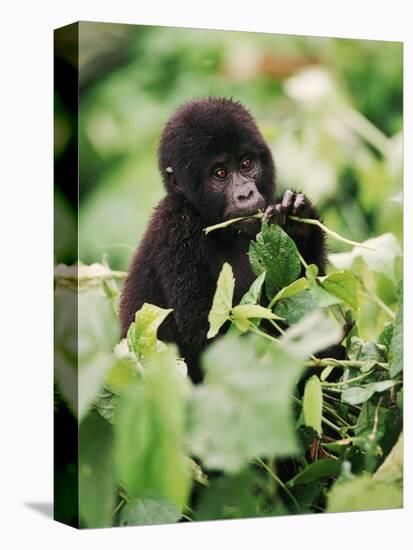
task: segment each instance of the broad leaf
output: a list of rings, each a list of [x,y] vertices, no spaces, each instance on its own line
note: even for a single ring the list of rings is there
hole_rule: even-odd
[[[157,350],[157,331],[159,327],[165,319],[173,310],[171,309],[164,309],[151,304],[144,303],[142,307],[136,313],[134,321],[129,328],[127,335],[127,339],[130,349],[139,355],[141,354],[147,357]]]
[[[232,268],[228,263],[224,263],[223,267],[218,278],[217,285],[211,309],[209,313],[208,319],[210,326],[207,336],[207,338],[212,338],[217,335],[222,325],[228,320],[231,308],[235,284]]]
[[[91,412],[80,426],[79,440],[79,510],[81,519],[91,528],[112,526],[112,514],[115,503],[115,486],[114,467],[112,450],[113,446],[113,435],[111,425],[95,412]]]
[[[297,248],[293,240],[276,224],[270,224],[264,221],[260,232],[257,236],[255,241],[251,241],[249,251],[250,262],[255,273],[259,276],[264,270],[266,273],[266,280],[265,284],[267,297],[271,300],[278,291],[295,281],[300,275],[301,268],[299,256]]]
[[[375,393],[378,392],[380,393],[389,389],[395,385],[395,381],[389,380],[379,382],[371,383],[364,386],[353,387],[343,390],[342,395],[342,401],[353,405],[357,405],[366,401]]]
[[[328,318],[321,310],[317,310],[308,314],[288,329],[280,340],[281,345],[290,353],[302,358],[306,358],[311,354],[324,349],[329,346],[338,342],[342,338],[341,330],[337,323]]]
[[[298,279],[289,285],[280,290],[277,294],[272,301],[274,304],[282,299],[289,298],[298,294],[307,288],[308,288],[308,282],[306,278],[302,277],[303,278]]]
[[[328,501],[327,512],[344,512],[401,508],[403,505],[403,498],[402,489],[399,484],[390,484],[375,480],[366,474],[357,478],[346,481],[336,482],[328,495]]]
[[[154,525],[176,523],[181,518],[181,513],[178,507],[165,499],[152,497],[141,498],[137,497],[130,500],[122,509],[120,515],[120,526],[143,525]]]
[[[190,404],[190,420],[188,437],[191,453],[199,457],[207,468],[223,470],[227,472],[238,472],[254,457],[276,456],[280,457],[294,454],[297,450],[296,436],[294,426],[292,404],[290,396],[301,371],[301,361],[283,350],[271,347],[264,356],[258,357],[253,349],[259,341],[255,336],[250,335],[244,338],[226,337],[216,342],[206,350],[203,359],[203,364],[206,375],[204,384],[194,388]]]
[[[357,282],[353,274],[349,271],[339,271],[331,274],[324,278],[320,278],[321,286],[332,295],[347,303],[352,309],[357,310],[358,306],[357,295]]]
[[[149,365],[144,378],[131,386],[120,396],[115,421],[115,457],[119,480],[125,485],[130,495],[137,497],[149,493],[168,499],[180,508],[186,503],[190,484],[190,473],[184,448],[184,436],[185,408],[188,385],[187,379],[182,376],[176,368],[176,359],[169,348],[167,352],[159,353],[149,360]]]
[[[282,298],[275,304],[274,312],[285,320],[288,325],[293,325],[309,313],[317,309],[318,305],[310,290],[305,290],[291,297]]]
[[[351,270],[353,267],[357,267],[356,259],[361,258],[371,271],[382,273],[394,281],[395,277],[395,265],[396,259],[402,255],[400,246],[395,236],[390,233],[385,233],[380,236],[363,242],[362,244],[370,248],[371,250],[360,247],[354,247],[351,252],[332,254],[329,257],[330,262],[338,269],[347,269]]]

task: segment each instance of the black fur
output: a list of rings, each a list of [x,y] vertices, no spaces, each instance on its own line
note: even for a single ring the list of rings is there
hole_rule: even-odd
[[[195,381],[202,379],[198,363],[199,354],[205,345],[208,328],[208,316],[216,286],[217,278],[224,262],[232,264],[236,281],[234,303],[246,292],[255,277],[250,267],[247,254],[249,243],[259,229],[259,221],[245,222],[205,235],[202,228],[228,218],[256,211],[259,206],[265,208],[269,219],[280,221],[273,209],[282,199],[275,200],[275,172],[272,156],[251,115],[240,103],[228,99],[208,98],[187,103],[177,110],[164,129],[159,148],[159,167],[168,193],[155,209],[146,232],[132,261],[122,294],[120,309],[121,335],[125,335],[138,309],[146,302],[175,310],[160,327],[159,339],[176,342],[188,365],[191,378]],[[316,263],[324,273],[326,257],[323,234],[315,227],[288,221],[286,217],[281,222],[286,230],[294,239],[301,253],[308,263]],[[303,217],[317,217],[317,212],[306,198],[294,212]],[[228,168],[228,174],[221,184],[214,171],[222,163]],[[247,171],[240,168],[240,162],[247,157],[252,159],[252,168]],[[293,212],[291,204],[284,208],[285,213]]]

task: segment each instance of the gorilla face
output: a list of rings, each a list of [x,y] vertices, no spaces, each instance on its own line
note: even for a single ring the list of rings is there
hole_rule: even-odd
[[[275,178],[273,162],[271,154],[252,117],[242,105],[231,100],[215,98],[208,98],[187,103],[177,111],[165,127],[159,150],[159,164],[168,192],[182,193],[202,217],[206,225],[232,218],[256,213],[258,209],[263,209],[273,201],[275,189]],[[237,230],[249,233],[257,225],[254,219],[237,224]]]

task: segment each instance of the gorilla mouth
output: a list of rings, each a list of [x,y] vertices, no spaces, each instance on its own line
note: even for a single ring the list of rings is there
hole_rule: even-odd
[[[259,207],[258,209],[258,205],[256,208],[235,209],[227,210],[227,212],[225,212],[224,219],[227,220],[240,217],[246,217],[253,216],[258,213]],[[240,223],[252,222],[257,221],[255,217],[251,219],[244,220]]]

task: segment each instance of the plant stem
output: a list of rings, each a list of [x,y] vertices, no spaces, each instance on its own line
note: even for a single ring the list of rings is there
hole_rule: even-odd
[[[258,464],[265,469],[270,476],[284,491],[289,497],[292,501],[296,507],[298,512],[300,512],[300,507],[297,501],[290,491],[282,481],[264,461],[259,458],[255,458],[254,461]]]
[[[279,344],[279,340],[262,331],[258,329],[251,323],[250,322],[249,330],[259,335],[268,339],[277,344]]]
[[[301,263],[306,270],[308,269],[308,265],[307,263],[302,256],[298,250],[297,248],[297,250],[299,257]]]
[[[249,219],[254,219],[252,218],[260,219],[264,216],[262,212],[257,212],[259,213],[249,216],[245,216],[231,219],[211,226],[204,228],[204,231],[206,235],[211,232],[218,229],[225,228],[237,222]]]
[[[300,218],[296,216],[289,216],[289,220],[290,219],[297,222],[304,223],[311,225],[316,225],[332,238],[341,242],[355,246],[361,247],[370,250],[374,250],[374,249],[363,244],[345,238],[333,231],[328,228],[318,220],[314,219],[304,218]]]
[[[321,368],[329,366],[335,367],[350,368],[361,368],[368,364],[370,361],[350,360],[337,360],[333,358],[324,358],[326,359],[309,360],[304,363],[304,367],[319,367]],[[388,363],[384,362],[377,362],[374,366],[387,370],[389,365]]]
[[[325,387],[337,387],[350,384],[353,382],[360,380],[366,377],[371,374],[372,370],[370,370],[367,372],[362,374],[348,380],[334,383],[324,382],[320,383]]]

